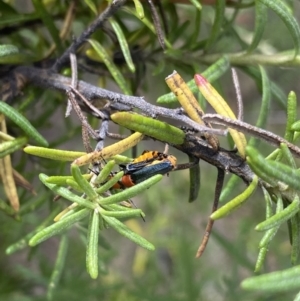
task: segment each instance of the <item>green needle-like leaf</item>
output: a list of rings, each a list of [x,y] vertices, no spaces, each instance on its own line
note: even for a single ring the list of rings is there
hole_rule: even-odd
[[[259,244],[259,248],[263,248],[268,246],[268,245],[276,234],[280,226],[279,224],[278,226],[277,226],[266,231]],[[282,212],[283,208],[283,201],[280,194],[279,193],[277,199],[276,214]],[[270,218],[274,215],[272,214],[267,214],[269,215],[265,218],[268,219]],[[265,195],[265,190],[263,187],[263,189]],[[271,211],[270,213],[272,213]]]
[[[190,4],[193,4],[197,10],[201,11],[202,10],[202,6],[198,0],[188,0],[192,3]]]
[[[266,218],[268,218],[272,216],[273,215],[272,200],[270,195],[267,189],[263,186],[261,187],[263,192],[266,206]],[[280,204],[281,203],[283,206],[282,201],[281,196],[282,195],[278,194],[278,199],[280,198],[281,200]],[[278,206],[279,201],[277,200],[277,208]]]
[[[186,47],[192,49],[190,50],[194,49],[195,45],[196,45],[197,48],[197,42],[199,35],[199,34],[201,31],[202,24],[201,20],[202,16],[202,9],[196,11],[196,15],[195,17],[194,24],[198,24],[198,26],[194,26],[193,32],[190,34],[190,38],[186,40],[188,41],[187,42]],[[196,0],[194,0],[198,3],[200,3]]]
[[[295,160],[286,144],[285,143],[281,143],[280,145],[280,149],[282,152],[283,157],[285,158],[290,167],[293,167],[291,168],[295,169],[297,168]]]
[[[295,93],[296,92],[291,91],[288,96],[287,103],[287,116],[285,133],[284,137],[287,141],[292,142],[293,142],[294,135],[294,131],[296,131],[295,127],[294,126],[297,119],[297,97]]]
[[[278,292],[285,292],[290,291],[294,289],[299,289],[300,277],[300,266],[298,266],[282,271],[278,271],[246,279],[241,283],[241,287],[246,290],[275,293]]]
[[[99,229],[99,225],[100,215],[97,209],[91,213],[91,214],[89,223],[87,241],[86,258],[86,262],[87,270],[91,277],[91,278],[96,279],[98,276],[98,247]]]
[[[108,178],[111,173],[111,172],[115,165],[115,161],[113,160],[112,160],[108,162],[107,163],[103,168],[97,177],[95,181],[95,183],[101,184],[102,183]]]
[[[292,130],[295,131],[300,132],[300,120],[299,120],[295,122],[294,122],[291,127]]]
[[[135,7],[137,16],[141,19],[143,19],[145,16],[143,6],[139,0],[133,0]]]
[[[170,33],[169,39],[172,44],[174,44],[178,39],[182,39],[182,36],[184,36],[185,31],[188,29],[191,23],[191,21],[189,20],[187,20],[179,27],[175,30]],[[172,55],[176,55],[174,51],[170,49],[165,53]]]
[[[69,151],[54,149],[45,148],[43,147],[28,146],[24,148],[24,152],[28,153],[29,154],[37,156],[54,160],[63,161],[72,161],[86,154],[87,153],[81,152]]]
[[[296,57],[299,53],[300,49],[300,29],[297,21],[285,3],[281,0],[258,0],[262,3],[271,9],[280,17],[287,27],[293,39],[293,41],[295,45],[295,55]]]
[[[0,45],[0,58],[5,57],[19,53],[19,49],[16,46],[12,45]]]
[[[113,217],[103,216],[103,218],[107,223],[107,224],[113,228],[122,235],[131,240],[140,246],[146,249],[153,251],[155,248],[153,245],[142,237],[132,231],[121,222],[117,219]]]
[[[129,129],[139,132],[151,137],[167,143],[174,144],[181,144],[184,142],[185,134],[181,129],[177,128],[166,123],[152,118],[143,116],[135,113],[123,112],[118,112],[111,115],[111,119],[118,124],[123,126]]]
[[[71,187],[71,189],[72,189],[77,192],[82,193],[84,193],[83,189],[82,189],[74,179],[67,179],[66,182],[67,185]]]
[[[13,64],[21,64],[26,62],[27,63],[33,61],[34,61],[34,59],[33,55],[23,51],[19,51],[19,50],[16,46],[12,45],[0,45],[0,64],[6,64],[4,65]],[[4,26],[2,25],[0,24],[0,26]],[[14,19],[14,18],[15,17],[11,18]]]
[[[60,186],[67,185],[68,185],[67,180],[71,180],[75,179],[71,176],[49,176],[46,181],[47,183],[51,184],[55,184]],[[90,174],[85,174],[82,176],[88,180],[93,176]]]
[[[259,252],[255,266],[254,272],[256,273],[260,272],[265,261],[266,256],[268,251],[268,249],[269,248],[264,247],[260,248]]]
[[[256,0],[255,3],[255,28],[252,41],[251,44],[248,49],[248,52],[251,52],[256,49],[258,45],[261,40],[267,21],[268,17],[267,6],[258,0]]]
[[[124,174],[124,172],[122,171],[116,174],[109,180],[104,184],[100,186],[100,187],[96,189],[97,194],[101,194],[100,195],[112,188],[122,177]]]
[[[56,289],[61,277],[61,275],[64,269],[68,246],[68,239],[66,235],[62,235],[61,239],[54,267],[49,284],[48,285],[47,296],[47,300],[51,300],[53,299],[53,295]]]
[[[26,118],[22,116],[19,112],[9,105],[2,101],[0,101],[0,113],[2,113],[10,119],[22,129],[28,136],[32,138],[39,144],[43,146],[48,146],[48,143],[37,131],[30,123]]]
[[[75,164],[71,164],[71,172],[73,177],[81,189],[84,191],[88,198],[94,201],[98,198],[98,195],[87,180],[85,179],[81,173],[79,166]]]
[[[262,82],[262,99],[259,116],[256,123],[256,126],[260,128],[264,128],[266,125],[267,119],[269,114],[271,98],[271,88],[269,79],[265,70],[262,66],[259,66]],[[252,137],[249,141],[248,145],[253,146],[258,146],[260,142],[260,139]]]
[[[256,176],[255,175],[252,181],[245,191],[229,202],[214,212],[210,217],[214,220],[219,219],[229,214],[243,204],[254,192],[257,186],[258,182],[258,177]]]
[[[72,192],[66,188],[53,184],[51,184],[47,182],[48,176],[44,174],[40,174],[39,177],[39,178],[41,181],[46,186],[55,193],[61,196],[66,199],[76,203],[82,206],[94,210],[97,206],[98,205],[90,201],[80,197]]]
[[[226,184],[221,193],[219,202],[221,203],[225,201],[228,197],[234,190],[234,189],[239,181],[240,181],[240,178],[238,176],[234,175],[233,174]]]
[[[294,169],[282,163],[278,162],[270,161],[269,163],[264,166],[266,173],[272,176],[272,175],[279,180],[293,188],[297,190],[300,190],[299,182],[300,178],[300,174]]]
[[[133,159],[126,156],[120,155],[114,155],[116,156],[112,156],[110,159],[115,161],[115,163],[120,164],[126,164],[132,162]]]
[[[266,248],[270,242],[276,234],[280,226],[281,225],[277,226],[273,228],[266,231],[266,232],[262,238],[259,243],[259,248]]]
[[[116,21],[112,18],[110,18],[109,21],[116,35],[125,60],[129,69],[132,73],[134,73],[136,69],[134,63],[133,63],[129,47],[125,36],[120,26],[117,21]]]
[[[263,248],[267,247],[270,242],[276,234],[280,226],[275,226],[277,227],[274,227],[266,231],[259,244],[260,249],[261,248]]]
[[[132,15],[139,19],[156,37],[156,30],[152,22],[145,16],[145,17],[141,19],[135,10],[131,9],[127,6],[128,7],[123,7],[123,11],[127,12],[130,15]],[[171,43],[165,38],[164,39],[165,46],[169,49],[171,49],[173,48]]]
[[[125,200],[127,200],[139,194],[143,191],[147,189],[162,179],[163,176],[159,174],[152,177],[123,191],[111,196],[101,199],[99,202],[100,205],[108,205],[116,203],[119,203]]]
[[[31,238],[37,233],[44,229],[48,224],[52,223],[55,216],[59,213],[60,209],[61,208],[57,207],[51,213],[43,222],[32,231],[26,235],[16,242],[11,245],[7,247],[6,251],[5,251],[7,255],[9,255],[15,253],[15,252],[23,249],[28,247],[28,243]]]
[[[61,41],[59,34],[59,32],[54,23],[54,21],[53,17],[47,10],[45,6],[43,1],[37,0],[32,0],[32,2],[34,6],[36,11],[40,16],[41,19],[48,30],[60,53],[62,53],[63,49]]]
[[[9,216],[13,216],[17,220],[19,220],[19,215],[16,215],[16,213],[14,209],[10,206],[9,206],[7,202],[1,199],[0,200],[0,210],[4,212],[5,214]]]
[[[99,42],[95,40],[91,39],[87,40],[91,45],[98,55],[103,61],[106,66],[110,72],[110,73],[120,88],[124,93],[128,95],[132,95],[132,92],[124,77],[120,71],[117,67],[113,62],[111,58],[108,54],[106,50]]]
[[[124,218],[131,218],[135,217],[144,216],[144,215],[141,209],[126,209],[128,210],[116,211],[107,211],[105,210],[101,211],[101,214],[107,216],[114,217],[119,219]]]
[[[281,107],[285,109],[286,107],[286,94],[280,86],[273,82],[270,82],[272,97],[276,100]],[[258,88],[262,90],[262,83],[261,72],[258,71],[258,68],[257,68],[250,66],[241,66],[240,68],[247,74],[254,79]]]
[[[205,47],[206,51],[213,45],[218,38],[220,34],[223,23],[225,12],[225,1],[223,0],[217,0],[215,6],[215,16],[214,21],[211,32],[208,39]]]
[[[198,162],[195,166],[189,169],[190,178],[189,197],[189,202],[191,202],[195,201],[198,197],[199,192],[200,188],[200,165]],[[192,162],[193,162],[194,158],[189,156],[189,161]]]
[[[33,247],[55,235],[59,234],[69,228],[75,223],[81,220],[87,216],[89,214],[90,210],[85,208],[69,216],[68,216],[52,225],[44,229],[39,232],[33,237],[29,240],[29,245]]]
[[[230,64],[228,58],[225,56],[218,60],[204,71],[200,74],[204,77],[211,83],[212,83],[223,75],[229,68]],[[157,99],[157,103],[163,104],[165,103],[166,104],[177,103],[178,101],[175,95],[172,92],[161,96]],[[198,88],[193,78],[191,81],[187,82],[187,84],[190,90],[194,93],[198,92]]]
[[[261,171],[268,177],[272,179],[276,179],[288,185],[292,188],[296,190],[300,190],[300,185],[299,187],[300,180],[300,176],[298,172],[294,169],[282,163],[268,160],[265,160],[261,154],[253,148],[247,145],[246,151],[251,160],[248,162],[254,165],[257,169],[257,170]],[[248,157],[247,160],[248,161]]]
[[[299,211],[298,214],[297,214],[291,218],[291,226],[292,242],[291,259],[291,263],[294,265],[298,262],[300,246],[300,220]]]
[[[97,7],[95,3],[93,2],[95,1],[89,0],[84,0],[84,1],[93,13],[96,15],[98,14]]]
[[[293,300],[294,301],[300,301],[300,291],[295,297]]]
[[[124,211],[131,210],[130,207],[123,206],[119,204],[111,204],[109,205],[102,205],[101,207],[108,211]],[[101,215],[102,213],[103,212],[105,211],[101,211]]]
[[[276,180],[264,171],[261,167],[257,165],[257,161],[256,163],[252,162],[252,157],[251,159],[248,155],[246,158],[248,164],[253,172],[260,178],[271,185],[272,186],[276,187],[278,185],[278,181]]]
[[[295,215],[299,212],[300,202],[299,197],[295,195],[295,198],[293,202],[283,210],[281,212],[277,213],[263,222],[262,222],[254,228],[258,231],[263,231],[279,226],[286,221]]]
[[[20,137],[22,138],[17,138],[11,141],[8,141],[0,143],[0,158],[2,158],[9,154],[10,154],[14,152],[22,147],[27,143],[28,139],[24,137]]]

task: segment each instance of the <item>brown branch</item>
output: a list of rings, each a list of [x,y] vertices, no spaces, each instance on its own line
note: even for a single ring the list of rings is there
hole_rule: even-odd
[[[145,101],[143,97],[130,96],[121,94],[97,87],[83,81],[78,81],[77,89],[83,96],[93,104],[101,99],[105,99],[109,101],[109,105],[110,109],[119,111],[130,110],[133,108],[137,108],[147,115],[166,117],[180,122],[198,130],[203,133],[203,127],[193,121],[185,115],[183,115],[181,109],[173,109],[165,108],[153,105]],[[247,184],[251,182],[253,178],[253,173],[245,161],[240,156],[233,152],[221,148],[217,151],[212,149],[205,140],[193,133],[187,133],[184,143],[180,145],[173,145],[174,147],[187,154],[203,160],[216,167],[231,173],[235,174],[244,180]],[[47,89],[55,89],[64,93],[70,91],[71,79],[50,71],[27,66],[22,66],[15,69],[15,77],[25,78],[26,82],[43,87]],[[95,111],[91,111],[83,102],[80,105],[85,107],[91,113],[99,118]]]
[[[190,119],[189,117],[183,114],[181,109],[171,109],[158,106],[149,103],[142,97],[131,96],[118,93],[94,86],[83,81],[78,81],[78,90],[84,97],[90,101],[102,99],[109,100],[110,102],[109,107],[114,110],[123,111],[131,110],[133,108],[138,109],[146,115],[151,116],[154,118],[158,116],[169,118],[178,121],[191,127],[203,134],[210,133],[221,135],[227,134],[226,130],[213,129],[199,124]],[[65,93],[70,90],[71,82],[70,78],[51,72],[51,70],[47,70],[24,66],[20,66],[14,70],[15,76],[22,74],[28,81],[35,85],[50,89],[56,89]]]
[[[187,154],[203,160],[212,165],[222,170],[225,170],[225,172],[232,173],[238,176],[247,184],[253,181],[254,174],[246,162],[237,153],[220,148],[218,151],[213,150],[206,141],[199,137],[194,135],[187,134],[184,143],[180,145],[171,145],[175,148]]]

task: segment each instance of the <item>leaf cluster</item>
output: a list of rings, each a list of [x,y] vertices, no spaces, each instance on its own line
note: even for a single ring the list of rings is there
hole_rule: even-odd
[[[290,90],[299,74],[281,84],[278,76],[284,78],[283,67],[295,68],[299,65],[300,29],[296,16],[300,5],[295,1],[281,0],[232,1],[216,0],[211,7],[194,0],[184,4],[166,0],[155,4],[150,1],[53,1],[32,1],[30,10],[1,1],[0,75],[2,84],[0,94],[0,174],[3,184],[0,191],[2,258],[17,251],[29,252],[31,261],[38,263],[38,272],[25,268],[25,263],[15,270],[14,262],[0,264],[8,275],[1,280],[0,298],[11,300],[21,297],[38,300],[31,292],[40,286],[48,299],[92,299],[96,295],[108,300],[136,300],[140,299],[189,300],[215,298],[227,300],[258,300],[272,296],[272,300],[286,300],[298,290],[299,224],[299,173],[297,167],[299,127],[296,93]],[[156,175],[128,189],[113,194],[111,189],[123,176],[122,171],[112,177],[111,170],[132,161],[128,156],[118,156],[124,151],[134,159],[143,148],[163,148],[149,137],[169,145],[179,161],[186,161],[186,153],[190,162],[176,166],[178,171],[148,191],[148,187],[161,180],[162,175]],[[197,247],[199,220],[195,218],[195,204],[184,204],[185,199],[192,201],[201,199],[201,222],[206,220],[204,211],[214,201],[206,230],[210,233],[214,221],[230,214],[233,220],[225,219],[224,228],[234,229],[232,238],[220,228],[213,230],[212,253],[203,253],[210,260],[195,262],[193,256]],[[228,70],[234,66],[241,76],[255,84],[249,96],[240,99],[242,92],[238,92],[237,115],[234,101],[228,99]],[[283,137],[265,129],[275,108],[287,114]],[[125,243],[105,229],[109,227],[148,250],[155,248],[144,237],[154,242],[158,252],[152,253]],[[106,267],[116,255],[118,246],[123,257],[122,268],[113,267],[108,277]],[[41,241],[58,243],[57,254],[44,252]],[[133,209],[129,199],[142,193],[143,209]],[[82,270],[83,253],[88,273],[95,280],[100,272],[101,282],[95,286]],[[250,277],[264,269],[277,271],[243,280],[239,273],[244,269]],[[238,17],[252,15],[254,23],[250,30]],[[212,165],[218,169],[217,184],[213,185]],[[121,126],[119,134],[111,133],[112,122]],[[255,230],[265,232],[259,243],[255,231],[248,231],[256,225]],[[224,266],[224,273],[214,266],[216,259]],[[250,219],[243,219],[244,208],[252,213]],[[141,227],[140,216],[144,216],[147,211],[147,223]],[[268,260],[267,252],[276,257],[277,265]],[[225,173],[233,174],[222,189]],[[124,128],[136,132],[125,139]],[[48,255],[55,257],[53,266],[44,258]],[[277,33],[267,23],[277,21]],[[230,262],[218,257],[220,248]],[[78,167],[88,163],[92,173]],[[234,197],[217,211],[217,203],[226,201]],[[77,117],[69,116],[71,107],[77,113]],[[240,178],[247,186],[241,193]],[[211,281],[215,292],[213,297],[209,288]],[[229,131],[228,141],[220,137]],[[99,161],[105,162],[105,167],[98,169]],[[54,193],[60,201],[51,203]],[[294,267],[289,268],[287,252]],[[90,85],[90,75],[98,82]],[[266,201],[255,205],[255,198]],[[261,148],[261,141],[267,142],[265,149]],[[212,109],[218,114],[204,114]],[[179,74],[188,79],[186,85]],[[48,239],[57,234],[58,240]],[[259,197],[255,190],[264,192]],[[121,140],[113,144],[110,139]],[[71,59],[75,52],[77,61]],[[215,124],[225,127],[219,130]],[[200,195],[200,171],[202,176]],[[42,185],[36,182],[38,175]],[[257,255],[256,263],[251,259]]]

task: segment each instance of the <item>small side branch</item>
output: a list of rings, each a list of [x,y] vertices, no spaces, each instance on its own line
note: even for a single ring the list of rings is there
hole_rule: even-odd
[[[216,183],[215,194],[214,200],[212,208],[212,213],[216,211],[218,207],[220,197],[224,181],[225,175],[225,174],[224,170],[218,169],[218,174]],[[201,257],[204,252],[208,242],[213,226],[214,222],[215,221],[210,218],[209,217],[205,231],[205,233],[201,243],[198,249],[195,257],[197,258]]]
[[[300,157],[300,148],[289,142],[283,138],[271,132],[262,129],[244,122],[238,120],[234,120],[217,114],[204,114],[203,119],[214,124],[218,124],[233,128],[241,132],[249,134],[260,139],[264,140],[269,143],[276,146],[280,146],[281,143],[285,143],[289,149],[295,156]]]

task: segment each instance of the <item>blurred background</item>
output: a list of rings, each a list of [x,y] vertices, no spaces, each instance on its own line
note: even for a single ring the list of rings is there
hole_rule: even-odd
[[[86,224],[82,223],[68,231],[69,246],[64,270],[54,296],[55,300],[203,300],[290,300],[295,293],[270,295],[256,294],[240,290],[240,282],[247,277],[252,276],[258,252],[258,244],[262,234],[254,230],[255,225],[265,218],[265,202],[260,190],[242,207],[229,216],[215,223],[210,241],[204,254],[200,259],[195,259],[195,253],[204,234],[205,226],[211,211],[217,173],[217,169],[201,161],[201,187],[198,199],[192,203],[188,203],[189,185],[189,170],[173,172],[162,181],[132,201],[146,213],[145,223],[142,219],[127,220],[126,225],[156,245],[156,250],[151,252],[138,247],[111,229],[102,231],[99,241],[100,274],[97,280],[92,280],[86,272],[85,263]],[[222,32],[210,47],[205,49],[206,41],[210,36],[215,16],[215,6],[203,6],[201,14],[192,3],[182,4],[161,1],[169,27],[166,36],[173,47],[163,52],[155,36],[142,21],[133,15],[134,7],[131,1],[114,16],[125,32],[136,68],[135,74],[129,71],[109,23],[103,30],[99,29],[92,37],[104,45],[125,77],[134,95],[144,96],[146,100],[154,104],[159,96],[169,92],[164,80],[175,68],[186,81],[191,81],[195,72],[202,72],[210,65],[204,63],[202,57],[208,54],[220,54],[244,51],[252,40],[256,8],[247,1],[238,1],[246,8],[226,7]],[[12,156],[14,168],[23,174],[33,185],[37,195],[19,188],[20,204],[26,208],[18,222],[0,211],[1,230],[0,235],[0,300],[13,301],[46,300],[47,289],[57,254],[60,237],[51,238],[35,248],[26,247],[9,256],[4,253],[7,247],[25,236],[43,222],[58,206],[62,209],[70,204],[64,200],[53,202],[54,195],[39,182],[38,174],[42,172],[51,175],[69,174],[69,163],[59,163],[17,152]],[[47,90],[31,86],[26,89],[23,95],[13,100],[12,105],[21,111],[55,148],[83,151],[80,122],[74,114],[65,119],[66,96],[52,90]],[[48,52],[53,42],[34,2],[25,1],[0,1],[0,40],[2,44],[13,44],[33,58],[32,63],[38,64],[43,60],[49,62],[59,54]],[[95,19],[94,6],[100,14],[107,5],[106,1],[42,1],[57,27],[61,28],[69,5],[76,5],[69,35],[61,40],[64,49],[70,45],[73,35],[77,36]],[[293,48],[293,42],[284,23],[270,10],[267,26],[256,52],[270,55]],[[259,69],[254,61],[248,65],[235,67],[239,77],[245,112],[245,121],[254,125],[260,109],[261,95],[254,79],[245,68]],[[90,83],[120,92],[103,63],[95,61],[85,45],[78,55],[80,77]],[[281,227],[271,245],[263,273],[290,267],[290,247],[287,228]],[[299,94],[299,67],[264,66],[270,79],[279,86],[285,96],[292,90]],[[266,128],[279,135],[284,135],[286,116],[285,106],[273,96]],[[236,96],[230,70],[213,84],[235,111],[236,107]],[[138,144],[137,154],[146,149],[164,151],[164,145],[156,141],[149,140]],[[188,156],[172,148],[169,152],[178,158],[178,163],[188,163]],[[300,15],[299,1],[285,1],[292,7],[298,20]],[[229,200],[244,190],[246,185],[241,180],[230,196]],[[274,149],[263,142],[259,149],[266,155]],[[147,20],[152,20],[149,7],[143,2]],[[99,127],[99,121],[89,116],[89,120],[94,128]],[[12,123],[8,129],[15,134],[20,130]],[[227,138],[221,138],[222,147],[229,148]],[[119,132],[118,127],[112,124],[110,132]],[[205,112],[214,112],[208,105]],[[106,146],[115,141],[107,139]],[[1,186],[0,196],[5,199]],[[8,5],[14,10],[8,13]]]

